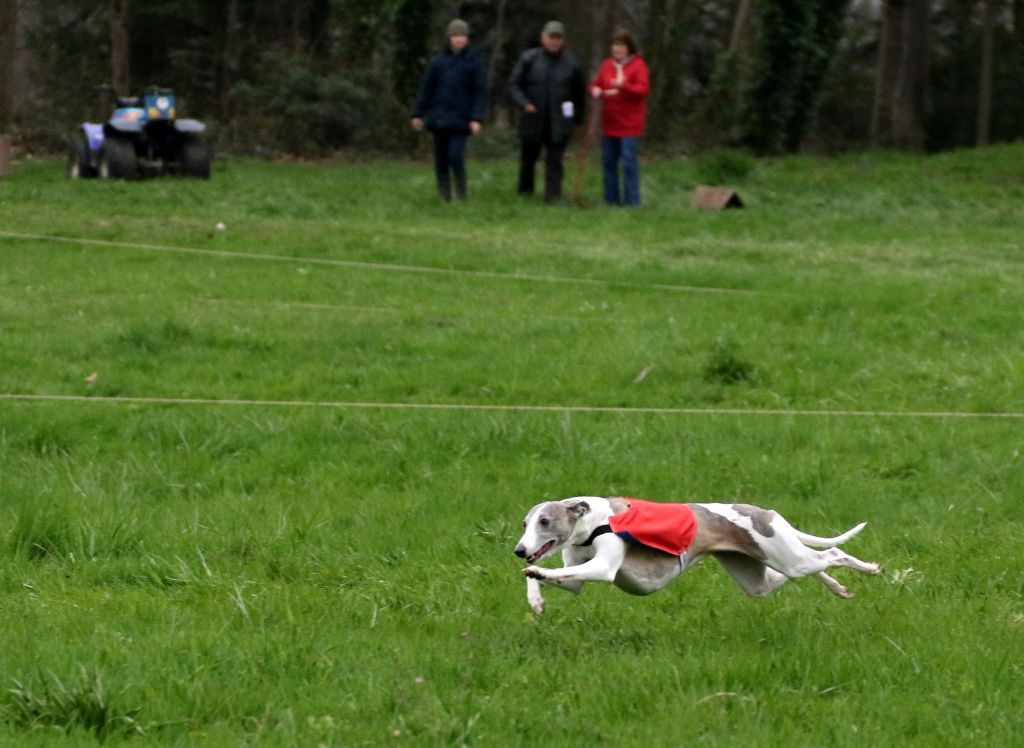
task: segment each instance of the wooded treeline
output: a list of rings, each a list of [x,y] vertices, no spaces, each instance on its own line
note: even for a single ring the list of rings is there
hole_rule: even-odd
[[[110,83],[125,93],[153,83],[176,88],[181,111],[208,121],[221,147],[242,152],[318,155],[339,149],[406,152],[416,143],[408,128],[408,108],[428,55],[440,47],[447,21],[459,16],[471,23],[474,44],[488,61],[492,95],[489,133],[499,132],[513,119],[504,84],[519,52],[536,44],[541,26],[552,17],[566,22],[570,47],[591,71],[607,52],[607,39],[617,25],[634,31],[653,72],[647,142],[676,150],[735,145],[761,153],[874,146],[931,150],[1017,139],[1024,131],[1024,0],[393,0],[0,0],[0,127],[30,146],[58,148],[75,122],[104,115],[106,103],[90,93],[97,84]]]

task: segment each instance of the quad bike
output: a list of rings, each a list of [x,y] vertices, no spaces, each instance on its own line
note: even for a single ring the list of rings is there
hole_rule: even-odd
[[[67,174],[71,178],[112,178],[135,179],[166,174],[176,174],[206,179],[210,177],[211,149],[203,135],[207,126],[198,120],[176,118],[175,93],[170,89],[151,86],[138,97],[117,97],[115,109],[105,123],[86,122],[81,124],[72,137],[69,150]],[[105,86],[96,90],[101,92],[112,90]]]

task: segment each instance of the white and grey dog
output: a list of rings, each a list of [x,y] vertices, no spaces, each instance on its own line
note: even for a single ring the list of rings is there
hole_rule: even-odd
[[[524,518],[524,532],[513,552],[531,564],[522,570],[527,578],[527,601],[538,615],[545,609],[540,582],[577,593],[587,581],[612,583],[628,593],[643,596],[659,590],[708,554],[715,558],[748,596],[765,596],[792,578],[814,576],[838,597],[849,598],[854,594],[824,571],[842,565],[870,575],[880,573],[880,564],[862,562],[836,547],[861,531],[865,522],[834,538],[821,538],[798,531],[776,512],[744,504],[693,503],[673,506],[690,508],[690,544],[678,555],[645,544],[626,532],[617,533],[609,524],[613,516],[625,514],[636,503],[661,506],[626,498],[576,497],[536,504]],[[563,558],[563,568],[542,568],[535,563],[561,550]],[[815,550],[807,545],[828,549]]]

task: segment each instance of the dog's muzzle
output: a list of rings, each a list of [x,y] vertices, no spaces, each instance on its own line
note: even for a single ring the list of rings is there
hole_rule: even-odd
[[[518,545],[514,551],[515,555],[532,563],[540,559],[552,549],[556,543],[556,539],[551,539],[545,543],[538,549],[534,553],[527,555],[526,548],[522,544]]]

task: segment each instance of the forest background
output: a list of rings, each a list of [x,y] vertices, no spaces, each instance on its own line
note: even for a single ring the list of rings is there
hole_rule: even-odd
[[[424,146],[408,127],[409,106],[426,60],[441,47],[446,21],[459,16],[471,23],[474,44],[487,60],[492,97],[488,127],[475,153],[507,153],[515,117],[505,93],[505,81],[520,51],[537,44],[541,24],[554,17],[567,23],[570,47],[591,71],[607,52],[607,41],[615,26],[633,30],[654,73],[647,142],[650,150],[679,154],[710,147],[742,147],[758,154],[885,147],[933,151],[1020,138],[1024,123],[1024,0],[468,0],[0,0],[0,132],[20,153],[61,149],[76,121],[105,117],[110,105],[93,89],[106,82],[125,94],[153,84],[176,88],[181,112],[207,121],[222,153],[319,157],[336,153],[406,156]]]

